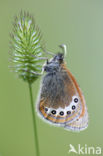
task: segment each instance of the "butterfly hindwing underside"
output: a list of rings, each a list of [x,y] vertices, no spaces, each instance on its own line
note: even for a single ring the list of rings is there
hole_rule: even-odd
[[[50,64],[46,65],[46,69],[47,73],[44,77],[41,84],[40,97],[39,96],[38,109],[39,113],[43,119],[52,124],[59,126],[61,126],[69,130],[78,131],[82,130],[86,128],[88,124],[88,117],[87,108],[85,102],[84,96],[82,94],[81,90],[78,85],[75,79],[67,68],[64,62],[58,64],[57,60],[55,59],[51,61]]]

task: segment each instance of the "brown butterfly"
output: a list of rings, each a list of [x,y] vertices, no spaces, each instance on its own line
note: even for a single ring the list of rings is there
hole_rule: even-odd
[[[87,108],[84,97],[80,88],[79,87],[77,82],[74,77],[68,69],[67,70],[66,64],[64,60],[64,55],[63,53],[59,53],[56,55],[49,61],[44,65],[44,70],[46,73],[42,80],[38,105],[37,103],[39,113],[43,119],[48,122],[57,126],[61,126],[69,130],[76,131],[80,131],[85,129],[88,125],[88,115]],[[62,47],[64,50],[65,53],[66,51],[66,47],[65,45],[61,45],[61,49]]]

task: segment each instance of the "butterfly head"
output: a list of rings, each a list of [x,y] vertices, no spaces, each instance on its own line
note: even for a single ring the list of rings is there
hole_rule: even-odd
[[[50,61],[47,60],[46,64],[44,66],[44,71],[49,72],[56,72],[60,70],[60,67],[63,62],[64,62],[64,54],[60,53],[59,53],[53,57]]]
[[[61,67],[61,66],[64,62],[64,56],[66,53],[66,49],[67,49],[65,44],[63,44],[59,46],[61,48],[62,52],[57,53],[53,58],[48,61],[48,59],[45,65],[44,66],[44,71],[48,72],[51,73],[49,72],[54,73],[60,71]]]

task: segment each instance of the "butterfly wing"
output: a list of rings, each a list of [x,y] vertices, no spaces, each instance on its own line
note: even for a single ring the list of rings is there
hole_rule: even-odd
[[[65,124],[65,129],[71,130],[74,131],[80,131],[86,129],[88,126],[88,115],[87,108],[85,105],[85,113],[84,114],[79,116],[76,120],[71,123],[69,123]]]
[[[38,108],[39,112],[44,119],[50,123],[60,126],[62,126],[66,128],[67,129],[73,129],[72,127],[79,126],[80,122],[78,122],[78,126],[76,125],[77,123],[75,123],[80,116],[84,116],[85,108],[85,106],[84,99],[80,90],[74,78],[65,65],[63,65],[62,70],[62,72],[54,74],[47,74],[44,78],[42,82],[42,84],[40,94],[40,99],[38,104]],[[75,128],[74,128],[75,130],[77,129]]]
[[[67,71],[73,82],[77,90],[81,103],[81,110],[82,110],[79,116],[71,123],[67,123],[65,124],[65,128],[71,130],[76,131],[80,131],[86,129],[88,126],[88,113],[86,103],[83,95],[81,90],[78,85],[75,79],[72,74],[71,74],[69,70],[67,70]]]

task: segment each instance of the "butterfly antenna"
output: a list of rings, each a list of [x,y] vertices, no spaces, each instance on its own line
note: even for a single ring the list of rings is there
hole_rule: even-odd
[[[64,55],[65,57],[67,53],[67,46],[64,44],[58,46],[61,48]]]
[[[43,51],[47,54],[54,56],[55,56],[55,54],[51,52],[46,50],[46,49],[43,48]]]

